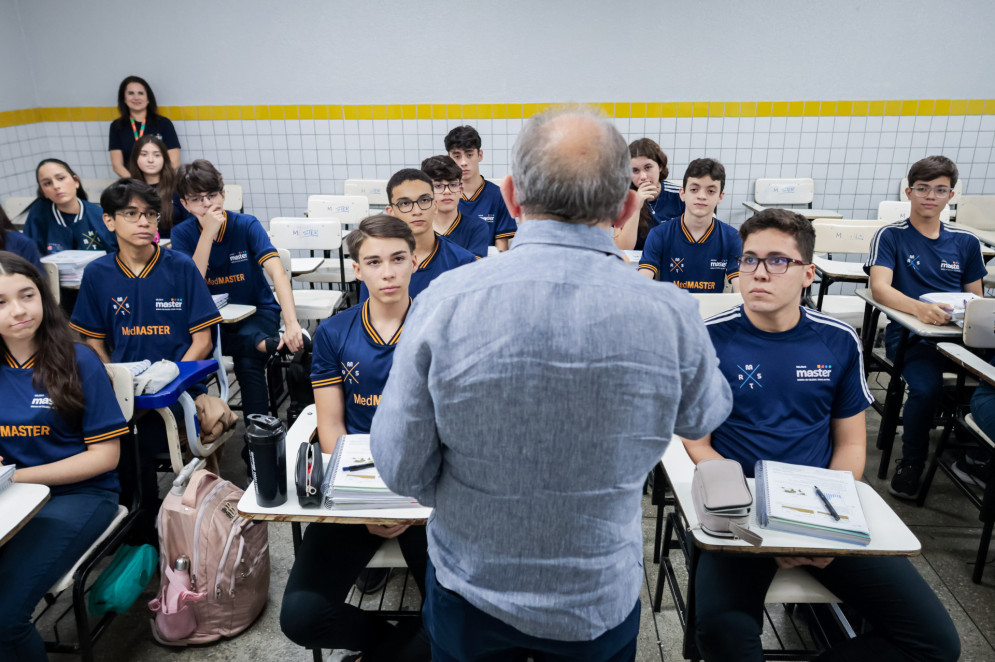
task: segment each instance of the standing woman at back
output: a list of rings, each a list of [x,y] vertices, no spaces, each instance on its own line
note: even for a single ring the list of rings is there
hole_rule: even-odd
[[[63,161],[52,157],[40,162],[36,169],[37,199],[30,205],[24,227],[24,234],[34,241],[41,255],[72,249],[110,251],[117,249],[116,237],[108,230],[103,221],[103,212],[99,205],[87,201],[87,195],[77,174]]]
[[[631,189],[635,191],[640,201],[639,211],[630,218],[621,229],[616,229],[614,237],[617,248],[624,250],[642,250],[646,237],[651,229],[672,218],[678,217],[684,212],[685,206],[679,195],[679,188],[668,184],[666,180],[669,174],[667,156],[656,142],[648,138],[641,138],[629,144],[631,171]]]
[[[111,164],[115,173],[121,177],[130,177],[127,165],[133,148],[138,139],[147,134],[154,135],[166,144],[170,165],[174,170],[180,164],[180,144],[172,123],[169,119],[159,114],[155,96],[147,82],[138,76],[129,76],[120,83],[118,94],[118,108],[121,115],[110,124],[109,149]]]
[[[168,164],[168,152],[165,143],[154,135],[148,134],[139,139],[135,144],[127,167],[131,177],[143,181],[155,188],[163,203],[158,228],[159,238],[169,238],[172,227],[192,215],[183,207],[176,189],[176,171]]]

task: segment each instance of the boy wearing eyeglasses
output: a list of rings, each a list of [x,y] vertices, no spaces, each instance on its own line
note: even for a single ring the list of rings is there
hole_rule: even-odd
[[[649,277],[672,283],[683,289],[693,292],[722,293],[726,279],[731,283],[733,293],[739,291],[738,273],[736,268],[742,245],[735,229],[714,217],[714,210],[724,196],[725,170],[722,164],[712,159],[704,158],[691,161],[684,175],[680,196],[685,205],[685,213],[653,228],[646,238],[639,265],[639,272]]]
[[[408,294],[413,298],[427,287],[434,278],[447,271],[476,261],[476,256],[460,246],[437,234],[434,230],[433,224],[436,214],[436,202],[432,179],[421,170],[409,168],[396,172],[389,180],[386,188],[389,203],[385,210],[387,214],[401,219],[409,226],[415,239],[414,257],[417,261],[417,268],[411,278]],[[359,303],[363,303],[369,296],[367,285],[363,283],[360,289]]]
[[[809,220],[789,210],[768,209],[748,219],[738,231],[744,245],[739,270],[744,304],[705,320],[722,372],[733,390],[733,410],[725,422],[703,439],[683,441],[693,462],[723,457],[739,461],[746,476],[752,476],[758,459],[850,471],[859,480],[864,468],[866,453],[865,410],[873,401],[865,380],[860,342],[851,326],[800,305],[802,291],[814,281],[813,253],[815,234]],[[959,636],[945,608],[909,561],[898,557],[768,557],[701,551],[695,582],[695,637],[702,658],[708,662],[735,659],[762,659],[763,601],[777,568],[803,568],[872,624],[857,637],[832,647],[832,657],[852,659],[957,659]]]
[[[451,130],[444,139],[445,150],[448,154],[461,169],[463,188],[458,210],[466,217],[474,217],[488,224],[491,236],[490,244],[502,251],[509,249],[510,242],[517,230],[517,223],[509,213],[497,184],[487,181],[481,176],[479,166],[484,156],[480,134],[472,126],[460,126]]]
[[[951,319],[949,307],[919,301],[920,295],[931,292],[969,292],[982,297],[982,278],[987,274],[978,239],[972,234],[940,221],[940,215],[952,196],[958,177],[957,168],[951,160],[942,156],[931,156],[914,163],[909,172],[907,194],[911,204],[909,219],[882,227],[874,236],[865,270],[869,273],[872,296],[881,304],[915,316],[923,324],[944,325]],[[928,450],[929,439],[937,404],[941,399],[944,361],[934,343],[920,339],[914,333],[904,353],[905,361],[902,374],[909,391],[903,414],[903,453],[889,488],[890,493],[900,498],[913,499],[917,496]],[[901,326],[890,322],[885,333],[886,356],[894,360],[900,342]]]
[[[297,319],[291,283],[262,224],[253,216],[223,209],[224,185],[221,173],[207,160],[198,159],[177,169],[177,190],[184,208],[194,216],[175,227],[171,234],[172,248],[192,258],[212,294],[228,293],[230,303],[255,306],[255,313],[241,322],[221,325],[222,350],[233,357],[235,373],[241,388],[243,416],[268,413],[269,402],[265,376],[265,364],[270,355],[285,347],[292,353],[303,349],[303,332]],[[275,298],[263,273],[271,278],[276,294]],[[243,447],[242,456],[248,468],[248,447]],[[285,330],[281,335],[278,330],[282,313]]]
[[[463,215],[459,210],[462,191],[462,173],[460,167],[447,154],[426,158],[421,165],[421,170],[432,179],[437,211],[433,225],[435,232],[464,248],[480,258],[486,256],[491,237],[488,225],[477,218]]]

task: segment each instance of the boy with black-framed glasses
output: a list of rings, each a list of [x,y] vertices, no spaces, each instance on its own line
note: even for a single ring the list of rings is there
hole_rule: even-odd
[[[486,256],[491,239],[491,232],[486,223],[473,216],[464,216],[459,209],[462,193],[462,171],[449,155],[436,155],[422,161],[420,169],[432,179],[436,205],[436,215],[434,221],[434,228],[436,233],[443,236],[481,258]]]
[[[435,232],[433,225],[437,210],[433,181],[427,174],[418,169],[408,168],[396,172],[388,181],[386,189],[389,203],[385,210],[387,214],[401,219],[409,226],[415,239],[414,257],[417,261],[417,268],[411,278],[409,294],[412,298],[428,287],[431,281],[444,272],[476,261],[477,256]],[[365,282],[361,287],[359,301],[363,302],[370,296]]]

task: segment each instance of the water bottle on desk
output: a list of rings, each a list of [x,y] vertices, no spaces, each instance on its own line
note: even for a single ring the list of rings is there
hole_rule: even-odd
[[[287,501],[286,436],[286,432],[283,422],[275,417],[257,414],[247,416],[249,424],[246,434],[252,475],[258,504],[264,507],[277,507]]]

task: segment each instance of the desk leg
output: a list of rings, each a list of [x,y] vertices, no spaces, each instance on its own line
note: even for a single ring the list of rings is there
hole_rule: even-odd
[[[292,523],[292,533],[293,549],[295,557],[302,542],[302,527],[300,522],[294,521]],[[315,648],[313,649],[308,649],[311,650],[313,662],[322,662],[322,652],[321,648]]]
[[[688,571],[688,582],[685,627],[684,628],[683,655],[685,659],[694,660],[701,659],[695,643],[695,611],[696,607],[695,600],[695,588],[696,572],[700,554],[697,546],[693,540],[688,540],[691,556]]]
[[[902,378],[902,373],[904,366],[904,357],[909,341],[910,331],[903,327],[894,361],[894,365],[886,396],[883,414],[876,445],[882,452],[878,473],[878,477],[882,479],[887,477],[893,445],[905,390],[905,384]]]

